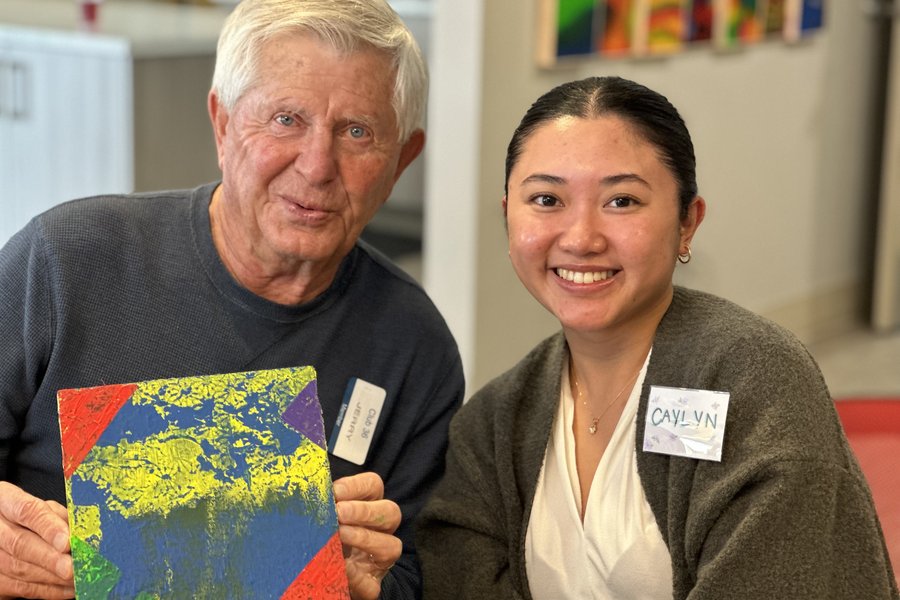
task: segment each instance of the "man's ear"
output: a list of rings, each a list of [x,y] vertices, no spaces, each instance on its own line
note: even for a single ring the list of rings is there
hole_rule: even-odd
[[[424,148],[425,142],[425,132],[421,129],[416,129],[411,135],[409,139],[404,143],[401,149],[397,167],[394,178],[394,184],[398,180],[407,167],[417,158]]]
[[[218,164],[221,171],[223,167],[224,141],[229,118],[229,114],[227,110],[220,102],[216,90],[211,90],[208,95],[208,110],[212,125],[217,149]]]

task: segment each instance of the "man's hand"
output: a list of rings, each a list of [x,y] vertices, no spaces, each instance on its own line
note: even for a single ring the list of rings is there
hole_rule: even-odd
[[[381,581],[401,555],[402,541],[393,535],[402,520],[399,506],[392,501],[384,499],[384,489],[382,480],[377,474],[369,472],[339,479],[334,484],[334,493],[337,509],[340,539],[343,545],[351,596],[355,600],[375,600],[380,595]]]
[[[72,558],[69,552],[69,530],[66,508],[54,501],[45,501],[30,495],[18,487],[7,482],[0,482],[0,598],[18,597],[33,598],[42,598],[50,600],[73,598],[75,594]]]

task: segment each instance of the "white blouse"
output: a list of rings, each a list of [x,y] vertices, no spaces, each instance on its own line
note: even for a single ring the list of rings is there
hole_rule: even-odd
[[[583,525],[580,516],[581,495],[576,465],[573,428],[574,403],[569,384],[568,369],[562,368],[561,396],[537,488],[526,535],[526,569],[530,589],[534,600],[557,600],[561,598],[654,600],[672,598],[672,576],[670,556],[643,490],[638,473],[635,451],[636,416],[640,393],[649,360],[648,355],[593,478]]]

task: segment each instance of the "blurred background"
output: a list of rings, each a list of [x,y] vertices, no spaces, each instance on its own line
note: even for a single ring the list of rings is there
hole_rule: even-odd
[[[672,55],[606,57],[594,55],[547,60],[548,20],[556,19],[556,0],[392,0],[391,4],[410,26],[428,58],[431,74],[426,153],[409,169],[364,235],[422,282],[447,319],[463,355],[469,394],[513,364],[559,325],[525,292],[509,266],[500,206],[505,148],[518,120],[534,99],[558,83],[591,75],[622,75],[662,92],[679,108],[692,133],[697,153],[699,187],[708,204],[708,215],[694,242],[692,263],[677,268],[677,283],[722,295],[789,328],[811,349],[841,410],[860,409],[845,425],[871,483],[895,561],[900,561],[900,496],[896,471],[890,461],[900,446],[900,240],[900,8],[891,0],[807,0],[824,7],[822,27],[790,44],[775,36],[745,45],[694,44]],[[0,245],[35,215],[59,202],[90,194],[190,187],[219,178],[206,104],[218,32],[234,2],[223,0],[106,0],[93,7],[74,0],[0,0]]]
[[[429,60],[432,78],[425,154],[406,174],[364,235],[423,283],[449,321],[463,355],[470,392],[515,363],[533,345],[558,327],[522,288],[508,264],[500,207],[505,147],[520,116],[538,95],[562,81],[597,74],[618,74],[662,91],[683,112],[697,149],[699,186],[709,212],[693,246],[694,260],[677,270],[678,283],[723,295],[790,328],[811,348],[837,398],[900,393],[900,249],[900,116],[900,51],[890,43],[898,8],[889,0],[834,0],[825,3],[822,28],[792,44],[773,38],[726,48],[697,43],[675,54],[649,57],[565,57],[549,67],[539,60],[547,18],[554,17],[552,0],[396,0],[391,3],[411,27]],[[193,186],[219,177],[205,105],[218,31],[233,0],[104,0],[92,16],[75,0],[0,0],[0,244],[35,214],[59,202],[87,194]]]

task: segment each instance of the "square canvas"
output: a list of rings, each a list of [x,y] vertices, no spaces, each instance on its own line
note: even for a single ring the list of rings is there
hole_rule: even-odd
[[[58,391],[58,405],[76,590],[79,599],[134,598],[231,598],[348,599],[349,595],[337,524],[321,409],[318,401],[315,370],[311,367],[291,368],[168,379]]]
[[[719,48],[732,49],[751,43],[759,41],[762,37],[762,26],[756,0],[714,0],[714,40]]]
[[[646,0],[646,26],[647,36],[646,51],[651,54],[666,54],[681,51],[686,36],[687,0]]]
[[[553,66],[558,60],[570,57],[593,55],[597,50],[601,41],[604,15],[603,2],[598,0],[541,0],[538,36],[539,40],[536,50],[536,57],[539,64],[546,67]]]

